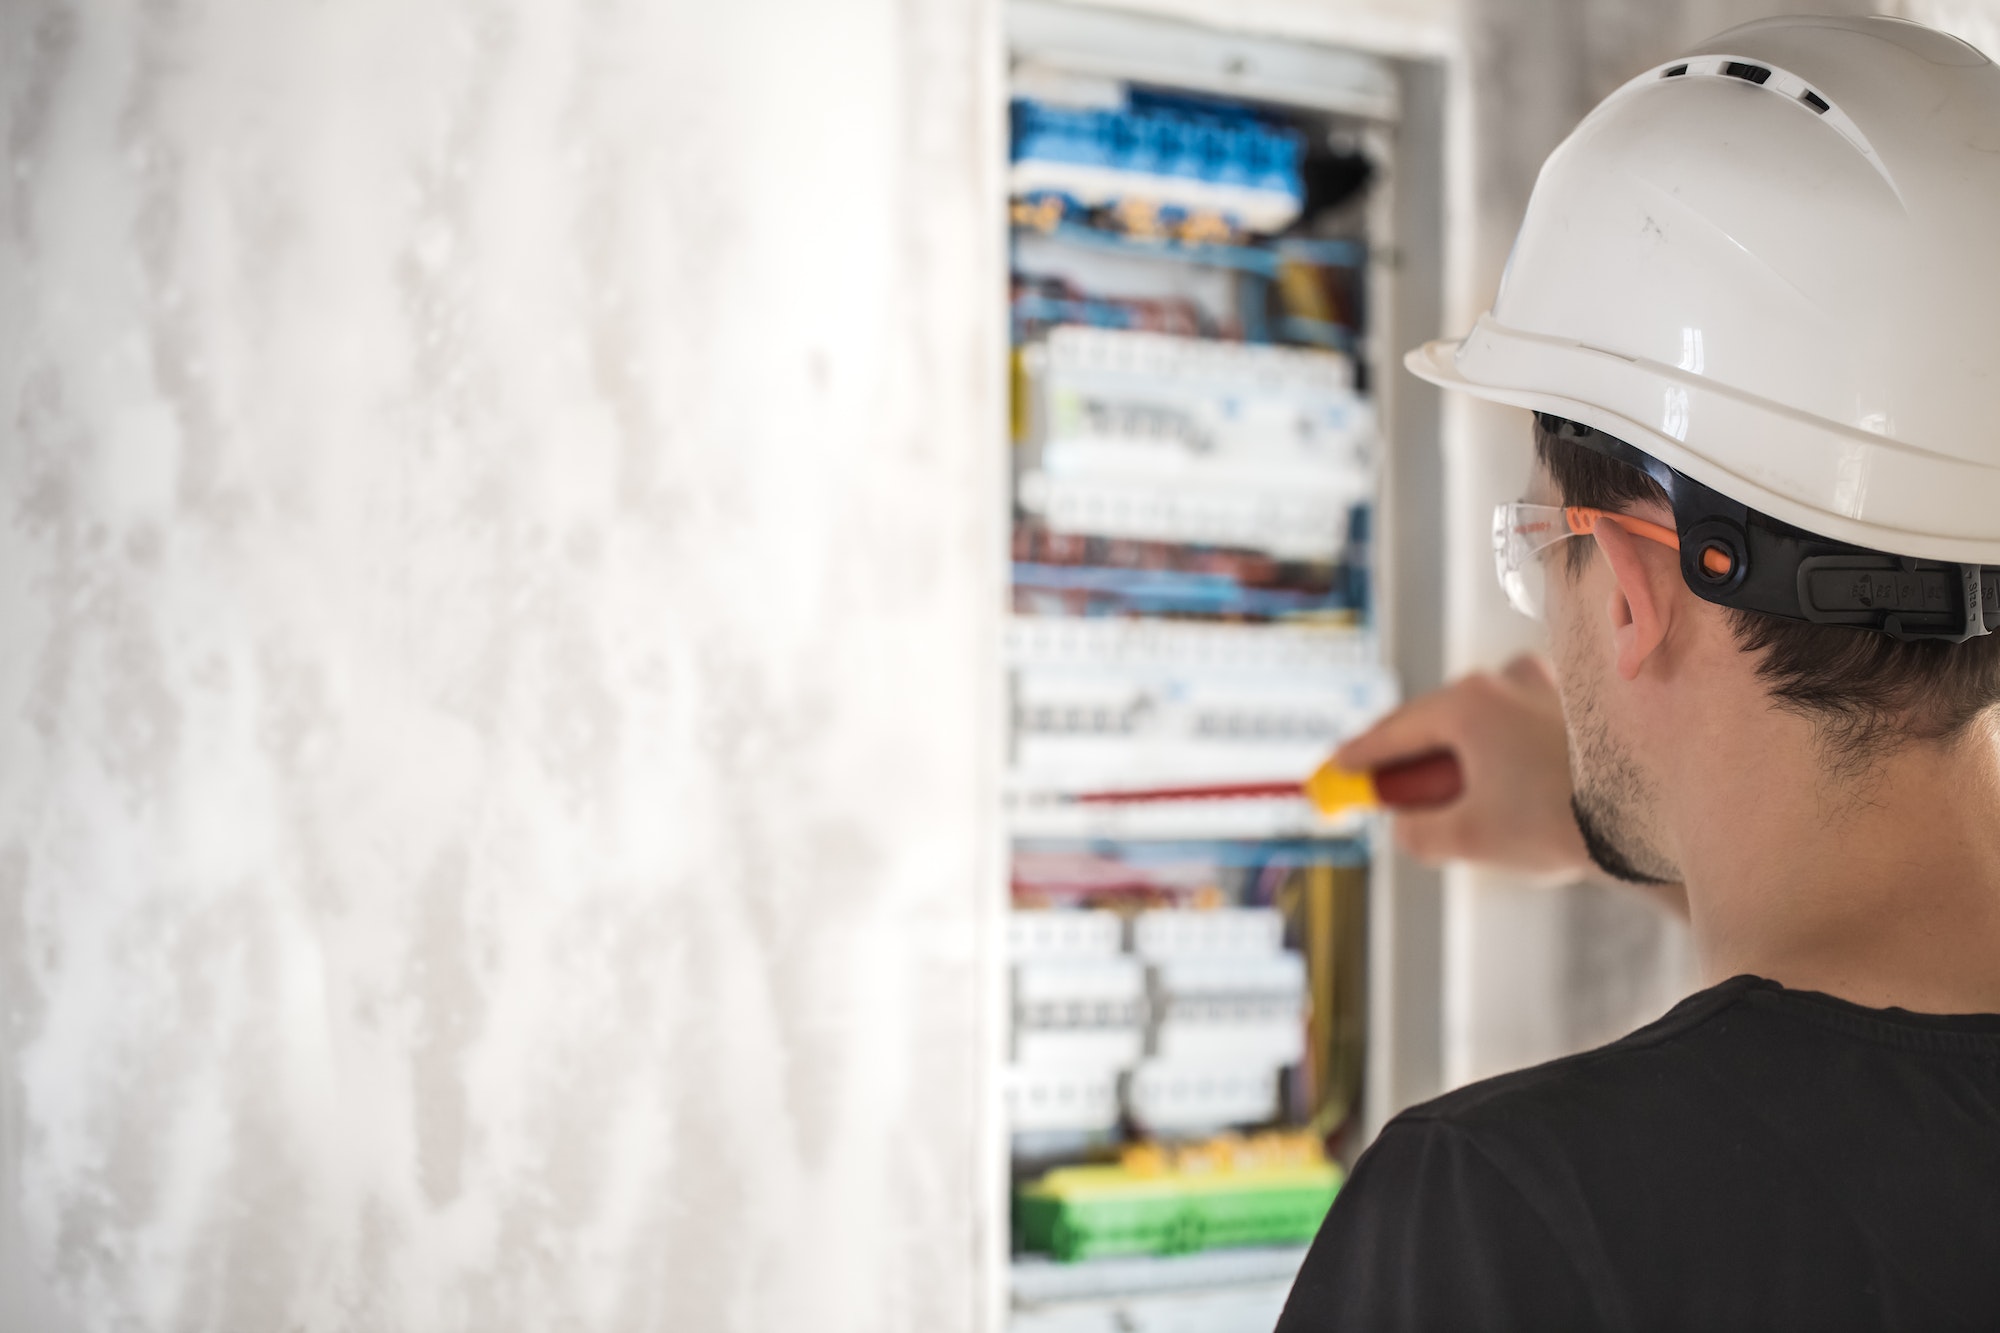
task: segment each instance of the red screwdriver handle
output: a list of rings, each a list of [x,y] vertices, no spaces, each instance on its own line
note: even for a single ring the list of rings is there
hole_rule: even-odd
[[[1418,809],[1448,804],[1460,796],[1464,788],[1463,770],[1455,753],[1447,749],[1438,749],[1390,763],[1374,770],[1371,778],[1377,797],[1383,806],[1399,809]]]

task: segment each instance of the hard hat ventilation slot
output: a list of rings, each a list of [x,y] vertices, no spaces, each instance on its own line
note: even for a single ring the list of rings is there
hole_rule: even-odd
[[[1605,104],[1667,78],[1679,81],[1674,98],[1716,79],[1733,80],[1759,87],[1785,101],[1810,110],[1823,126],[1836,132],[1867,160],[1889,188],[1901,198],[1898,186],[1885,167],[1878,152],[1837,99],[1829,96],[1790,69],[1758,59],[1720,53],[1686,56],[1637,76]]]

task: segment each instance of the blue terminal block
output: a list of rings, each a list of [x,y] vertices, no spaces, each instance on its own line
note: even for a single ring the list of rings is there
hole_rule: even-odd
[[[1083,211],[1102,210],[1128,229],[1146,235],[1224,242],[1245,233],[1266,234],[1281,230],[1297,218],[1304,201],[1302,166],[1305,144],[1300,132],[1225,103],[1181,103],[1161,98],[1114,109],[1066,107],[1023,98],[1013,102],[1011,190],[1019,222],[1052,227]]]

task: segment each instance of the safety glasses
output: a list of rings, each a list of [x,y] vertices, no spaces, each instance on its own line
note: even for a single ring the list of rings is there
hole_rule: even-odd
[[[1494,511],[1493,542],[1497,577],[1513,608],[1540,621],[1546,605],[1546,554],[1549,548],[1569,538],[1590,535],[1599,522],[1611,522],[1635,536],[1655,541],[1677,551],[1680,543],[1674,530],[1644,519],[1588,507],[1546,505],[1523,502],[1500,503]]]

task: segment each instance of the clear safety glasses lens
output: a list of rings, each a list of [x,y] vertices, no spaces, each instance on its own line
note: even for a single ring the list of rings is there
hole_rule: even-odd
[[[1525,615],[1540,621],[1545,608],[1546,568],[1544,556],[1548,548],[1574,535],[1564,507],[1520,502],[1498,504],[1494,512],[1493,543],[1497,578],[1511,605]]]

